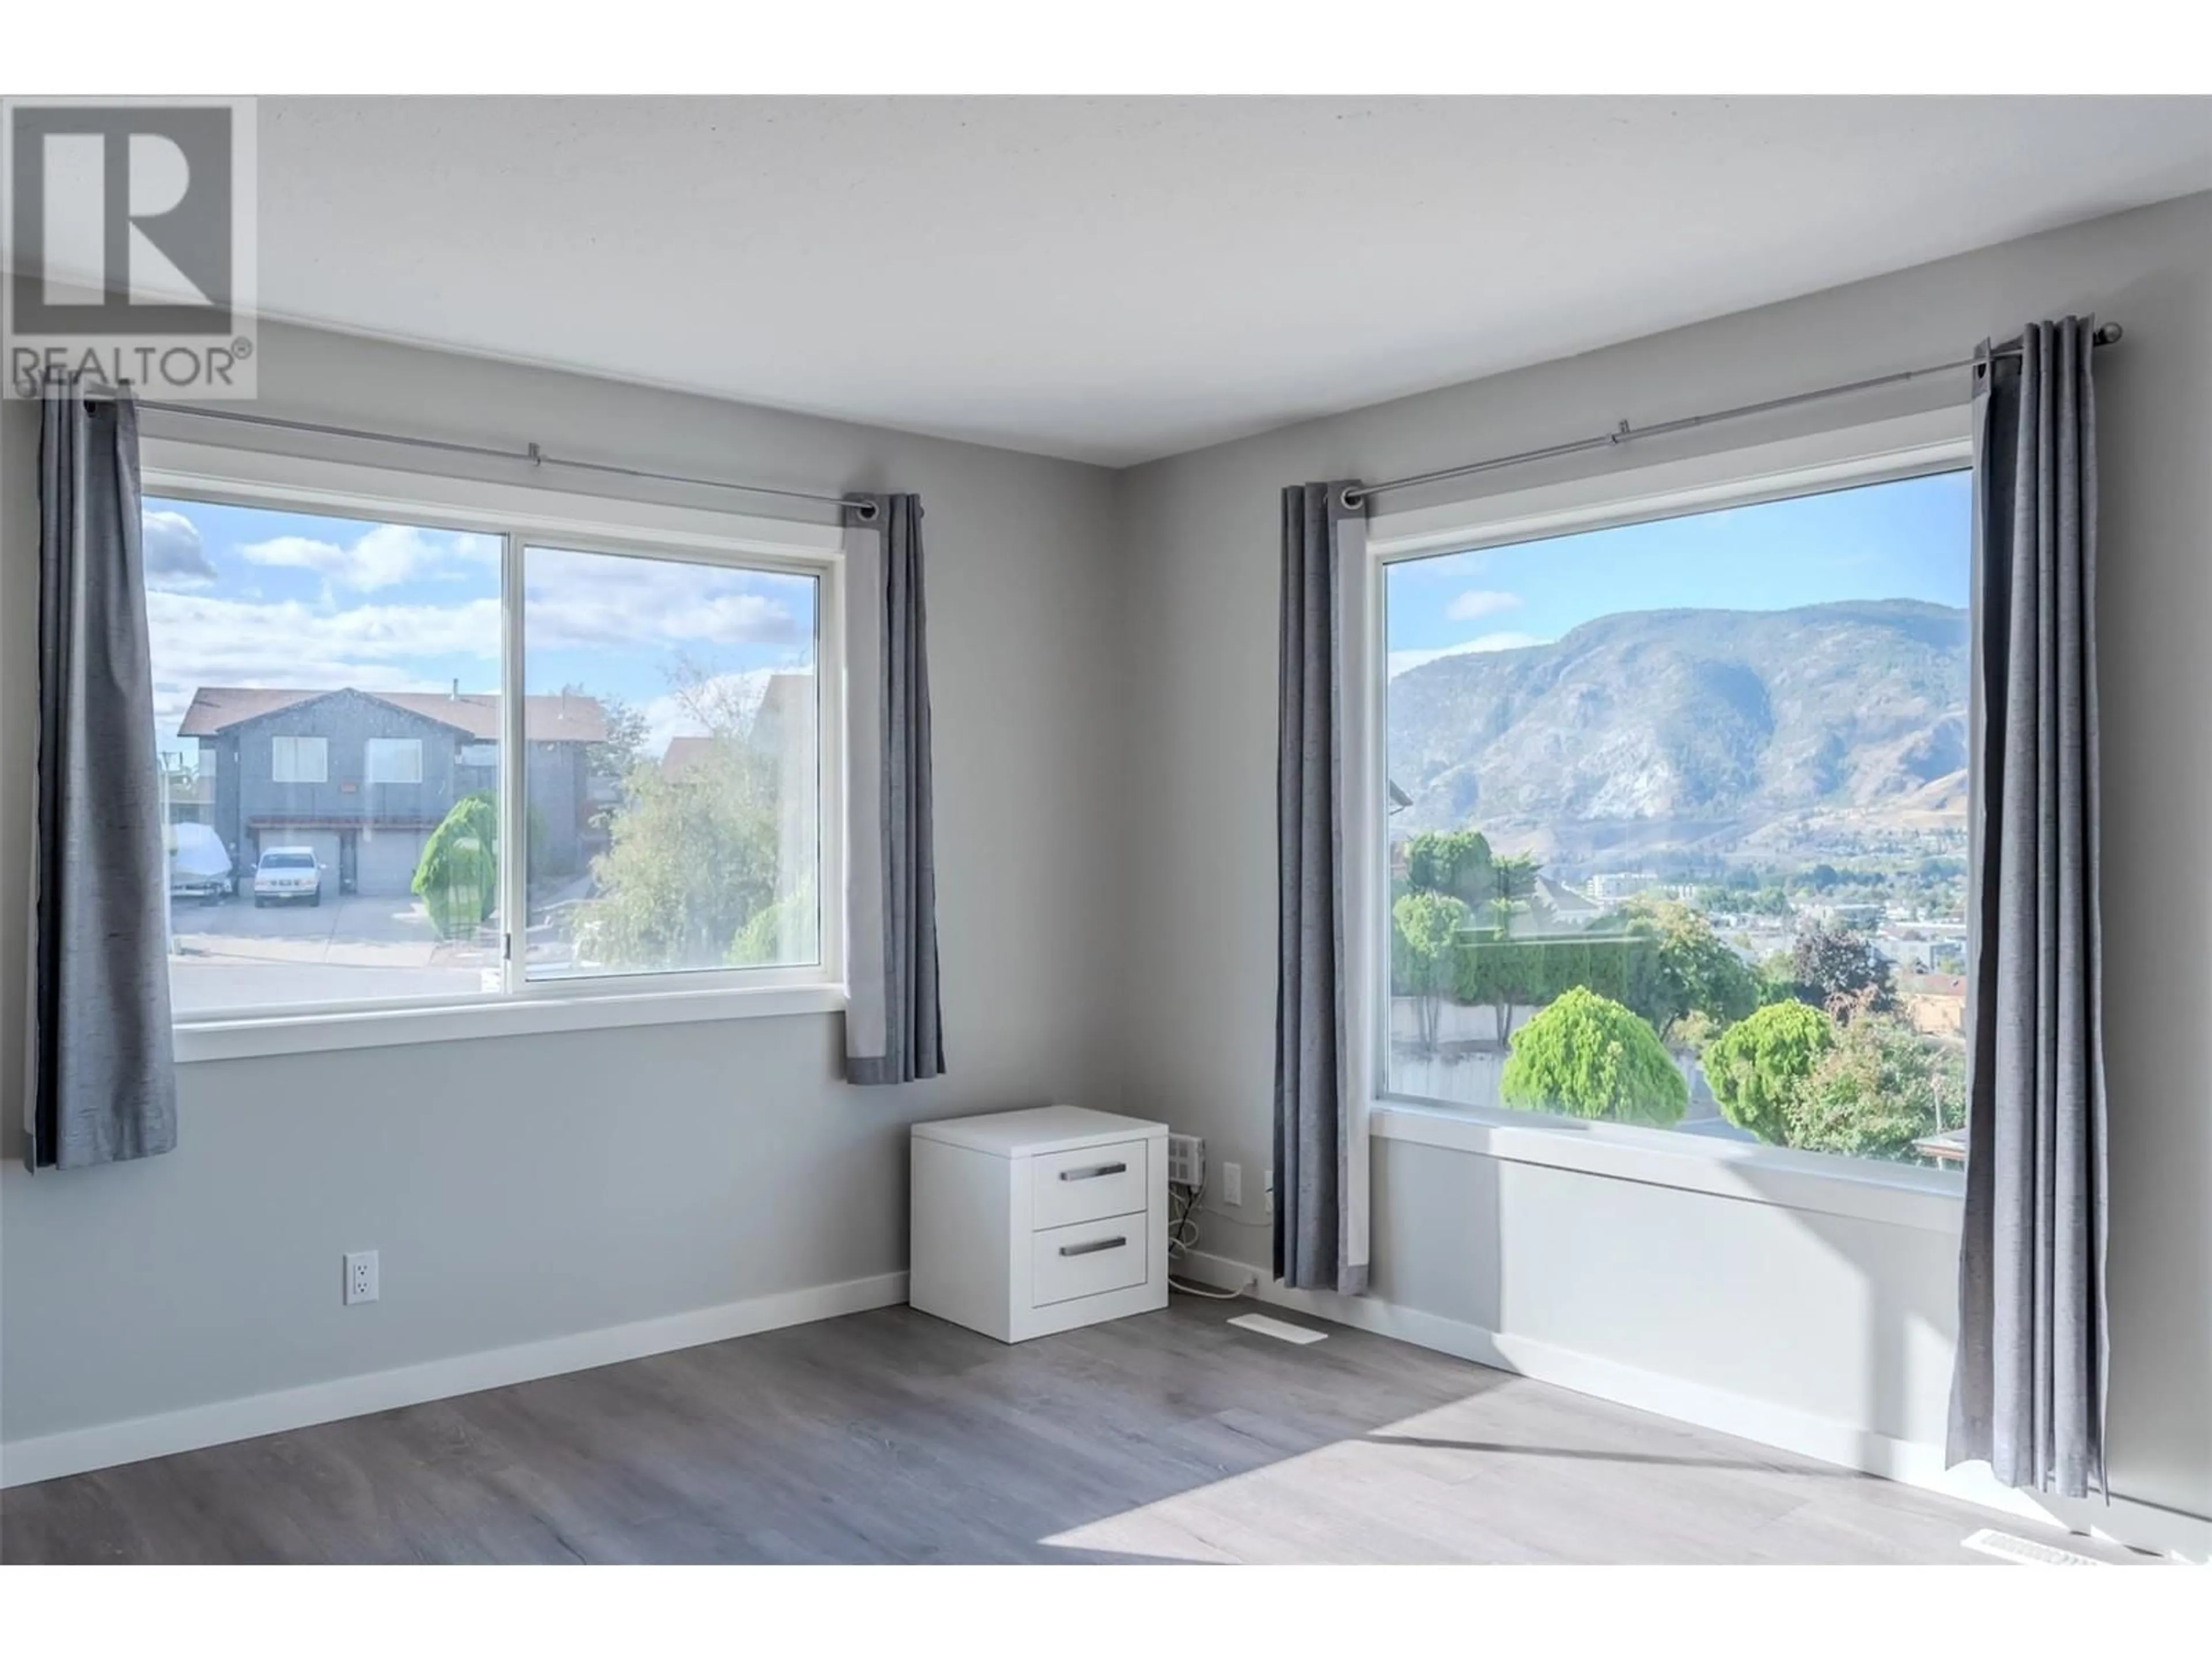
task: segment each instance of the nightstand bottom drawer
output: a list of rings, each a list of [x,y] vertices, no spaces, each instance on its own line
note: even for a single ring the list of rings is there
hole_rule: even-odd
[[[1148,1279],[1148,1214],[1139,1212],[1047,1230],[1032,1234],[1031,1304],[1037,1307],[1142,1284]]]

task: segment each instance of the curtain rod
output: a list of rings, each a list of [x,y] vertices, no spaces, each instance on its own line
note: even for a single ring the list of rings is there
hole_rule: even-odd
[[[1782,410],[1808,403],[1973,367],[1984,359],[1978,351],[1974,356],[1897,372],[1721,410],[1638,427],[1623,419],[1612,432],[1534,450],[1365,485],[1347,485],[1340,493],[1342,507],[1356,511],[1377,494],[1621,444],[1637,439],[1662,435],[1702,426]],[[2096,347],[2115,344],[2124,336],[2120,324],[2107,323],[2097,327],[2092,337]],[[2017,356],[2023,348],[2017,339],[1991,348],[1988,356]]]
[[[163,414],[231,422],[265,428],[382,443],[544,466],[823,503],[851,509],[863,522],[872,522],[878,511],[875,502],[866,498],[708,478],[555,456],[533,441],[520,450],[247,413],[203,404],[186,404],[140,400],[139,408]]]

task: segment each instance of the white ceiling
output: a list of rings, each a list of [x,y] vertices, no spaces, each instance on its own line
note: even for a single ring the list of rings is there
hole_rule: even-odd
[[[2212,99],[701,99],[697,100],[264,100],[260,143],[261,303],[267,313],[871,422],[1118,465],[1678,325],[2212,185]]]

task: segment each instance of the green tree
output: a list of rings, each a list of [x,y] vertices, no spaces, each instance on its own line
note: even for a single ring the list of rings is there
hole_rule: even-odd
[[[1836,1026],[1829,1013],[1798,1000],[1785,1000],[1763,1006],[1728,1029],[1705,1048],[1702,1058],[1704,1075],[1727,1120],[1774,1145],[1793,1145],[1793,1116],[1810,1076],[1833,1044]]]
[[[1414,836],[1407,848],[1407,885],[1413,890],[1449,894],[1476,910],[1493,897],[1492,849],[1480,831],[1471,830],[1424,832]]]
[[[685,661],[675,677],[673,695],[688,716],[710,738],[701,755],[672,777],[649,763],[635,764],[625,779],[625,801],[610,823],[610,846],[592,864],[597,892],[573,913],[571,925],[579,954],[605,963],[665,969],[726,965],[746,948],[747,927],[778,901],[780,846],[776,762],[746,741],[751,711],[729,680]]]
[[[1489,902],[1500,935],[1510,933],[1513,916],[1528,912],[1538,891],[1537,878],[1541,870],[1540,861],[1532,854],[1493,855],[1491,866],[1493,894]]]
[[[1658,971],[1658,1007],[1644,1011],[1671,1044],[1684,1018],[1695,1012],[1719,1027],[1742,1019],[1760,1004],[1760,987],[1753,971],[1713,928],[1705,916],[1680,902],[1638,896],[1621,905],[1620,915],[1629,932],[1655,941]]]
[[[1792,907],[1786,890],[1779,885],[1770,884],[1756,890],[1746,907],[1753,914],[1780,918],[1792,915]]]
[[[1505,1103],[1517,1108],[1664,1127],[1678,1122],[1687,1106],[1687,1085],[1651,1026],[1626,1006],[1578,986],[1565,992],[1528,1021],[1511,1039],[1511,1054],[1501,1076],[1500,1094]]]
[[[1796,984],[1793,958],[1788,951],[1775,951],[1761,959],[1753,970],[1759,988],[1759,999],[1761,1005],[1796,1000]]]
[[[1798,997],[1816,1006],[1826,1008],[1839,999],[1856,999],[1863,991],[1874,993],[1869,1006],[1872,1012],[1887,1013],[1896,1007],[1892,964],[1864,935],[1844,927],[1823,927],[1799,934],[1792,951],[1792,969]]]
[[[470,933],[495,913],[497,899],[497,811],[492,795],[479,791],[459,799],[425,842],[410,886],[422,900],[434,927],[441,937],[453,938]]]
[[[811,881],[803,883],[752,916],[733,941],[726,958],[730,965],[742,967],[773,966],[811,959],[817,941],[818,912]]]
[[[1413,891],[1398,899],[1393,907],[1393,982],[1397,994],[1416,997],[1422,1046],[1432,1051],[1436,1045],[1443,999],[1453,989],[1457,961],[1455,944],[1470,917],[1467,905],[1455,896],[1436,891]]]
[[[1836,1024],[1833,1042],[1808,1074],[1788,1110],[1789,1145],[1848,1156],[1898,1159],[1913,1156],[1914,1143],[1958,1120],[1964,1094],[1964,1048],[1918,1032],[1903,1019],[1877,1012],[1874,987],[1842,1003],[1844,1016]]]
[[[587,765],[592,777],[619,784],[624,783],[640,763],[649,760],[646,748],[650,729],[645,713],[623,700],[608,695],[595,697],[604,713],[607,738],[587,747]],[[563,686],[565,695],[592,696],[577,685]]]
[[[1670,1048],[1701,1059],[1710,1046],[1728,1027],[1701,1010],[1693,1010],[1675,1020],[1666,1039]]]

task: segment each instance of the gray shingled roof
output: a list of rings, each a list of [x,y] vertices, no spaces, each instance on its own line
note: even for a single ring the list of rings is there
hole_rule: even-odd
[[[201,687],[196,692],[179,729],[180,736],[209,737],[260,717],[334,694],[337,689]],[[497,740],[501,737],[499,695],[365,691],[356,688],[343,688],[484,740]],[[532,695],[524,699],[526,741],[598,743],[608,737],[605,710],[596,699],[578,694]]]

